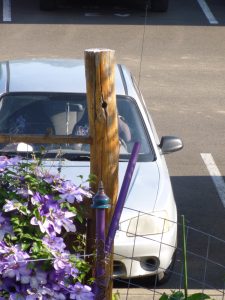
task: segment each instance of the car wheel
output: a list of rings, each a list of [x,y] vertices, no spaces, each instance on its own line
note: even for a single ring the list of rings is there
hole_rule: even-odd
[[[151,11],[156,12],[166,12],[168,10],[169,0],[151,0]]]
[[[176,256],[176,251],[175,251],[172,258],[171,262],[169,266],[165,271],[160,273],[156,275],[156,279],[155,281],[157,286],[158,286],[167,282],[171,276],[173,272],[174,264],[175,266]]]
[[[56,0],[40,0],[40,10],[48,11],[56,9]]]

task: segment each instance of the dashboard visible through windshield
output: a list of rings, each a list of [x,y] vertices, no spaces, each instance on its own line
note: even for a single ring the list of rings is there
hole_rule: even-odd
[[[50,135],[89,136],[89,129],[87,107],[86,94],[48,93],[9,93],[2,96],[0,100],[0,134],[17,135]],[[135,101],[128,97],[122,96],[117,96],[118,121],[120,145],[120,159],[128,159],[132,150],[134,143],[138,141],[141,145],[139,157],[139,161],[153,161],[155,157],[148,134]],[[83,144],[51,145],[33,145],[27,146],[27,151],[39,152],[44,147],[46,156],[52,157],[60,154],[68,159],[75,160],[89,159],[89,145]],[[0,144],[2,153],[14,153],[18,151],[23,152],[21,144]]]

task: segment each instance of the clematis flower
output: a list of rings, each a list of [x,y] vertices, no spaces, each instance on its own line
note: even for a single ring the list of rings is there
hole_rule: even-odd
[[[70,299],[81,300],[92,300],[94,299],[94,295],[91,291],[91,289],[90,287],[86,285],[82,285],[82,284],[78,282],[74,285],[70,285],[68,288],[70,291]]]
[[[13,166],[14,166],[18,165],[19,161],[20,163],[22,159],[20,156],[14,156],[16,157],[12,157],[8,159],[8,165]]]
[[[4,278],[14,278],[17,280],[15,281],[19,281],[23,284],[28,284],[30,281],[30,276],[31,270],[28,269],[25,262],[16,262],[14,259],[14,261],[11,259],[7,261],[5,268],[2,272],[3,279]]]
[[[18,163],[21,159],[21,157],[17,156],[10,158],[5,157],[7,156],[0,156],[0,171],[4,171],[5,168],[9,166],[13,166],[18,164]]]
[[[55,200],[54,199],[52,195],[46,195],[42,196],[39,192],[36,192],[31,199],[32,203],[35,204],[39,205],[39,211],[41,216],[49,215],[50,211],[55,211],[59,209],[59,202]]]
[[[33,193],[30,189],[23,187],[16,189],[17,196],[18,195],[20,195],[24,198],[28,198],[28,197],[33,195]]]
[[[61,186],[54,188],[61,194],[60,196],[63,201],[67,201],[70,203],[74,203],[75,201],[75,199],[78,203],[82,201],[84,196],[89,197],[91,196],[91,194],[80,187],[78,187],[75,185],[70,181],[64,181]]]
[[[29,280],[30,286],[32,289],[36,289],[37,291],[41,285],[45,285],[47,282],[47,273],[39,270],[35,270],[35,272],[32,272],[32,273]]]
[[[57,174],[53,174],[48,171],[50,170],[43,169],[39,167],[36,167],[35,169],[35,173],[38,177],[42,179],[46,182],[50,184],[56,183],[60,183],[61,181],[61,179],[58,173]]]
[[[12,211],[17,209],[18,205],[20,205],[20,203],[16,200],[7,200],[6,198],[5,202],[6,200],[6,204],[3,206],[3,210],[6,212]]]
[[[46,216],[43,220],[39,220],[35,217],[34,216],[31,220],[31,224],[34,225],[39,225],[41,232],[44,233],[46,232],[49,235],[51,235],[53,230],[60,235],[62,227],[64,227],[67,232],[75,232],[76,228],[73,222],[70,218],[75,216],[75,214],[71,212],[58,210],[58,211],[52,213]]]
[[[27,299],[23,296],[25,295],[22,295],[19,293],[11,293],[9,299],[10,300],[25,300]],[[34,299],[35,300],[38,298]]]
[[[76,227],[75,226],[70,218],[71,218],[77,215],[73,213],[68,211],[63,211],[57,210],[59,211],[53,212],[52,216],[51,216],[54,221],[54,226],[52,221],[52,224],[56,232],[60,234],[61,232],[61,228],[64,227],[64,229],[68,232],[74,232],[76,231]]]
[[[17,200],[16,199],[12,200],[7,200],[6,198],[5,202],[7,203],[3,206],[3,211],[8,212],[15,210],[17,210],[21,212],[23,214],[29,213],[29,210],[25,209],[28,207],[28,203],[24,202],[25,203],[21,203]]]
[[[4,170],[8,165],[8,158],[5,156],[0,156],[0,171],[4,171]]]
[[[0,257],[1,255],[1,254],[5,254],[10,253],[10,248],[6,245],[4,241],[0,241]]]
[[[10,292],[11,291],[20,292],[21,288],[18,282],[16,284],[16,281],[11,279],[12,278],[4,278],[4,281],[1,277],[2,280],[1,281],[0,290],[2,291],[6,291]]]
[[[11,224],[10,226],[9,218],[3,217],[2,213],[0,211],[0,241],[2,241],[6,233],[11,233],[9,234],[13,235],[13,230]]]
[[[48,247],[51,251],[63,252],[63,251],[66,247],[65,243],[64,242],[63,238],[59,237],[57,237],[52,235],[50,236],[46,236],[42,239],[42,243]]]
[[[4,156],[0,156],[0,177],[2,193],[2,201],[0,207],[0,300],[45,300],[49,299],[60,300],[77,299],[81,300],[86,299],[93,299],[93,293],[89,287],[73,283],[77,281],[79,274],[84,271],[80,269],[79,264],[75,263],[71,256],[70,252],[66,250],[66,245],[62,232],[75,232],[76,228],[73,220],[76,215],[72,210],[70,203],[79,202],[86,196],[90,195],[85,189],[76,186],[71,182],[60,178],[60,174],[54,175],[43,169],[38,166],[39,161],[30,161],[20,162],[20,157],[9,159]],[[11,238],[6,238],[6,234],[10,234]],[[78,255],[76,261],[80,261]],[[33,228],[30,224],[38,227]],[[40,181],[40,187],[37,186]],[[73,253],[73,257],[77,254]]]
[[[41,290],[41,295],[45,296],[47,297],[42,299],[47,299],[62,300],[66,300],[66,296],[61,292],[53,292],[55,291],[51,289],[46,287],[43,287]]]
[[[15,245],[17,246],[5,247],[6,250],[8,255],[5,257],[4,266],[2,273],[3,278],[14,278],[22,283],[25,284],[29,283],[29,277],[31,272],[32,271],[27,268],[27,264],[26,260],[27,258],[28,260],[29,256],[26,252],[21,251],[19,245]]]
[[[73,266],[73,265],[69,260],[70,253],[69,255],[69,253],[65,251],[65,252],[58,254],[57,255],[53,262],[54,268],[57,271],[63,271],[65,275],[70,275],[75,278],[76,278],[79,272],[77,268]]]

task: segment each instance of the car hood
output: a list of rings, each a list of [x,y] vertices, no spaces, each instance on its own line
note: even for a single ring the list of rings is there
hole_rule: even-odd
[[[125,204],[124,206],[131,209],[140,211],[151,212],[154,210],[156,203],[159,187],[159,183],[160,179],[158,166],[156,161],[152,162],[140,162],[136,163],[136,164],[130,185]],[[50,171],[60,169],[61,171],[61,176],[68,180],[72,180],[76,184],[80,184],[80,180],[78,177],[82,176],[84,180],[88,179],[90,171],[90,166],[89,162],[73,161],[49,161],[44,164]],[[125,174],[127,168],[128,162],[119,162],[119,193],[121,188]]]

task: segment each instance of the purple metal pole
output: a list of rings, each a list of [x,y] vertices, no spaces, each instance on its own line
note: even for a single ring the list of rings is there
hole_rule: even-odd
[[[99,187],[97,194],[93,197],[93,203],[92,207],[96,209],[96,265],[95,270],[96,280],[94,288],[95,294],[95,300],[101,300],[105,299],[106,288],[105,267],[105,209],[110,207],[109,200],[107,196],[104,192],[103,184],[104,183],[100,182]]]
[[[97,246],[96,248],[97,262],[99,258],[101,258],[102,253],[100,252],[104,251],[105,247],[105,209],[97,209],[96,212],[96,240]],[[100,266],[96,268],[96,277],[102,276],[104,273],[104,267],[103,269],[101,263]]]
[[[106,288],[104,283],[105,281],[105,209],[96,209],[96,277],[95,296],[95,300],[100,300],[105,298],[105,294]]]
[[[135,166],[137,161],[138,155],[140,148],[140,143],[136,142],[133,147],[132,151],[123,181],[118,199],[113,216],[111,222],[105,244],[106,253],[110,253],[112,249],[112,247],[116,232],[118,228],[120,218],[127,194],[132,177]]]

